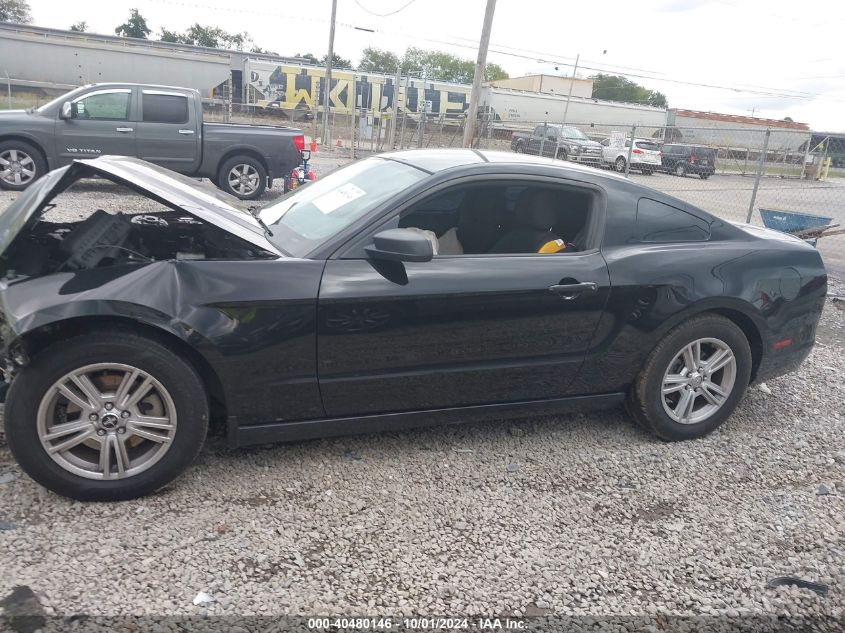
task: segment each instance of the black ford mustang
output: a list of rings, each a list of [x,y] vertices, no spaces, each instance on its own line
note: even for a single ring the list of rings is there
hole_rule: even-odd
[[[726,421],[750,383],[793,370],[811,350],[826,291],[826,273],[817,251],[796,238],[758,228],[728,223],[676,199],[608,173],[544,159],[469,150],[422,150],[387,154],[349,165],[250,214],[175,174],[135,159],[110,157],[78,162],[44,176],[0,215],[0,326],[6,385],[6,438],[22,468],[45,487],[76,499],[115,500],[144,495],[169,482],[190,464],[202,445],[210,418],[223,420],[232,446],[512,415],[541,414],[626,404],[632,418],[663,440],[701,437]],[[94,211],[79,222],[50,221],[53,200],[76,181],[94,175],[122,184],[162,204],[161,213],[139,213],[127,195],[123,214]]]

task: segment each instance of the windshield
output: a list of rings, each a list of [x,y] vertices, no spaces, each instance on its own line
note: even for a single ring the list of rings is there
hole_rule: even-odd
[[[296,257],[304,257],[321,243],[334,236],[394,195],[427,177],[427,172],[399,162],[377,158],[371,158],[351,164],[283,197],[260,210],[260,217],[271,228],[273,235],[270,239],[284,251]]]
[[[590,140],[586,135],[576,128],[572,127],[565,127],[562,131],[563,138],[577,140]]]

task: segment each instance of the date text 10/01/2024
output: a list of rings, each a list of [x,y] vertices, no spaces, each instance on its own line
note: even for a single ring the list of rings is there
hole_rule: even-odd
[[[458,630],[481,631],[506,630],[523,630],[527,627],[523,620],[507,618],[451,618],[429,617],[402,617],[398,618],[388,617],[381,618],[377,617],[347,618],[309,618],[307,623],[308,629],[338,631],[348,630],[399,631],[428,630]]]

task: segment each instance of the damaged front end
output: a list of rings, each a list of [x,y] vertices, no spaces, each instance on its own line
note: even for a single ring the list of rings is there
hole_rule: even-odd
[[[95,298],[99,286],[109,284],[112,298],[122,295],[120,284],[138,283],[139,270],[155,263],[204,260],[230,261],[280,258],[281,254],[266,238],[259,224],[251,215],[232,206],[219,194],[205,191],[183,177],[139,160],[121,157],[104,157],[89,161],[79,161],[48,174],[19,196],[0,216],[0,369],[3,379],[0,394],[1,402],[18,368],[28,363],[28,350],[20,335],[36,326],[29,317],[43,309],[54,311],[62,304],[62,296],[79,304],[65,307],[68,317],[85,312],[85,297]],[[110,212],[92,207],[86,217],[69,221],[52,218],[53,200],[79,180],[100,176],[162,205],[155,213],[132,209],[132,196],[125,196],[126,204]],[[33,283],[50,276],[55,276],[55,283]]]

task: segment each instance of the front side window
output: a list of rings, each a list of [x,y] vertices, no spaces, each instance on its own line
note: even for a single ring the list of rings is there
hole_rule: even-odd
[[[463,185],[423,200],[403,212],[398,222],[399,227],[423,232],[432,243],[436,256],[519,255],[548,255],[570,253],[588,250],[588,225],[594,208],[595,194],[592,190],[574,186],[554,186],[533,182],[506,184],[496,181],[483,184],[475,183]]]
[[[270,239],[284,251],[298,257],[305,256],[321,244],[335,236],[374,209],[406,189],[428,177],[428,173],[404,163],[378,158],[371,158],[351,164],[288,194],[279,200],[264,207],[260,212],[260,217],[271,229],[274,235]]]
[[[670,205],[646,198],[641,198],[637,206],[636,229],[638,240],[642,242],[657,243],[706,241],[710,235],[710,227],[709,223],[692,214]]]
[[[186,96],[145,93],[142,96],[142,120],[145,122],[179,124],[183,124],[188,122],[188,100]]]
[[[90,94],[74,101],[75,108],[74,119],[89,120],[128,120],[131,91],[127,90],[100,92]]]

